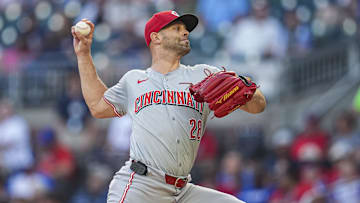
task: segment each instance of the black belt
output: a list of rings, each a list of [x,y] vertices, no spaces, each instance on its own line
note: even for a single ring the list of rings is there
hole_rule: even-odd
[[[147,173],[147,166],[141,162],[133,160],[132,161],[130,168],[131,170],[140,175],[146,175]]]

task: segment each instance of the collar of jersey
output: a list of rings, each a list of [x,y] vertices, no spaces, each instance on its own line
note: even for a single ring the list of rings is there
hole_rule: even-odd
[[[157,77],[161,78],[168,77],[175,75],[179,72],[184,68],[184,65],[182,64],[180,64],[178,68],[172,71],[165,74],[163,74],[155,70],[150,67],[145,71],[151,76]]]

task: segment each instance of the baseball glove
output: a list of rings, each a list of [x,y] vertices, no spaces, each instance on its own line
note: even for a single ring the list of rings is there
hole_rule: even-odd
[[[252,99],[252,97],[255,92],[257,88],[256,84],[242,76],[237,76],[235,72],[230,71],[226,71],[224,67],[224,70],[219,72],[214,73],[210,73],[208,70],[207,77],[195,85],[191,84],[189,88],[190,92],[194,97],[197,102],[206,102],[209,104],[209,108],[214,111],[214,115],[219,118],[223,117],[229,114]]]

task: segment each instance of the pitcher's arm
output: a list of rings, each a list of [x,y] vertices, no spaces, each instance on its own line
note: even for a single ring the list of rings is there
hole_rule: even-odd
[[[90,35],[84,36],[77,32],[75,32],[75,28],[73,26],[71,31],[73,36],[73,44],[76,55],[77,56],[78,66],[80,76],[82,93],[86,103],[92,115],[96,118],[104,118],[115,117],[116,115],[112,107],[104,101],[103,96],[105,92],[108,88],[106,86],[99,77],[92,59],[91,52],[91,48],[92,40],[94,29],[94,24],[87,20],[83,19],[91,28]]]

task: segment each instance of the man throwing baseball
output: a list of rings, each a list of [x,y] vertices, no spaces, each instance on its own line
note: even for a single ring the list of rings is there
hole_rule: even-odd
[[[71,28],[74,39],[74,49],[77,57],[83,95],[93,116],[99,118],[120,117],[128,113],[133,120],[130,150],[130,159],[125,164],[115,175],[110,183],[107,202],[120,203],[236,203],[243,202],[230,195],[192,184],[190,174],[206,124],[207,118],[212,110],[217,118],[225,116],[238,108],[251,113],[261,113],[267,105],[264,96],[253,82],[243,77],[231,72],[204,64],[192,66],[180,64],[180,59],[190,51],[189,33],[196,27],[198,20],[196,16],[189,14],[180,16],[174,11],[165,11],[154,14],[148,21],[145,28],[145,40],[152,56],[152,63],[150,67],[144,70],[132,70],[126,73],[117,84],[108,89],[98,76],[91,55],[91,48],[94,26],[89,20],[82,20],[91,26],[90,34],[85,36]]]

